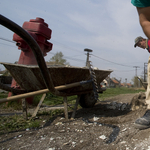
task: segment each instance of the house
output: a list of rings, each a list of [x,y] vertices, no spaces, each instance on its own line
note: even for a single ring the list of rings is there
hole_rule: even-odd
[[[127,87],[129,88],[132,87],[131,83],[127,83],[126,86]]]
[[[121,87],[125,87],[125,83],[121,83]]]
[[[119,84],[121,84],[119,79],[118,81],[116,78],[111,78],[107,77],[105,80],[107,81],[107,87],[112,87],[113,88],[122,86]]]

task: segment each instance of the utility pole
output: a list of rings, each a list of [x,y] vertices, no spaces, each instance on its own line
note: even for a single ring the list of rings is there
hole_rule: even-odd
[[[125,78],[125,84],[127,88],[127,78]]]
[[[87,54],[86,65],[88,68],[89,64],[89,56],[90,54],[88,53],[94,51],[90,49],[85,48],[87,49],[85,49],[83,50],[87,52]]]
[[[147,64],[149,63],[144,63],[144,82],[146,82],[146,77],[147,71],[146,67],[147,69]]]
[[[136,79],[137,75],[137,68],[141,68],[138,66],[134,66],[135,70],[135,82],[137,80],[137,86],[136,83],[134,83],[136,86],[136,88],[139,84],[139,82],[137,78]]]
[[[121,82],[122,78],[120,78],[119,85],[120,88],[121,86]]]
[[[138,66],[133,66],[135,69],[135,75],[137,78],[137,68],[141,68]]]
[[[110,87],[110,82],[111,78],[110,80],[110,73],[108,77],[109,77],[109,89]]]

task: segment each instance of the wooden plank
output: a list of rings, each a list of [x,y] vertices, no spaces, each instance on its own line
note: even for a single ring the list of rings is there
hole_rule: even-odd
[[[68,120],[68,110],[67,101],[67,97],[63,97],[64,101],[64,111],[66,120]]]
[[[38,105],[35,110],[33,114],[32,115],[31,119],[36,116],[37,113],[43,102],[46,96],[46,94],[45,92],[42,96],[42,97],[39,103],[38,104]]]
[[[79,103],[80,97],[80,95],[78,95],[76,101],[73,112],[71,118],[72,119],[74,119],[77,108]]]
[[[36,92],[31,92],[23,94],[13,96],[1,99],[0,98],[0,103],[8,102],[11,101],[18,100],[24,98],[30,97],[41,94],[46,93],[50,92],[49,91],[49,89],[42,89],[44,90],[34,91]],[[64,85],[59,86],[55,87],[55,90],[62,90],[70,88],[75,87],[80,85],[80,82],[77,82],[75,83]]]
[[[26,119],[28,119],[27,114],[27,107],[26,100],[24,99],[22,99],[22,105],[23,115],[24,119],[28,120]]]

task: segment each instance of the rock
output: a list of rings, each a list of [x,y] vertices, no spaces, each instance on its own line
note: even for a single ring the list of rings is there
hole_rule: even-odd
[[[55,150],[55,148],[48,148],[48,150]]]
[[[128,129],[126,128],[121,131],[123,132],[127,130]]]
[[[93,117],[93,121],[96,121],[100,118],[97,117]]]
[[[122,111],[130,109],[130,107],[128,103],[121,103],[114,102],[110,103],[108,106],[107,104],[107,109],[120,110]]]
[[[99,135],[99,138],[105,140],[106,138],[106,136],[105,135],[101,135],[100,137]]]
[[[22,135],[17,136],[20,137],[22,137]]]
[[[121,144],[125,144],[126,142],[127,141],[122,141]]]
[[[147,106],[145,99],[146,97],[145,93],[140,92],[140,93],[135,95],[132,99],[130,105],[132,111],[139,109],[140,107]]]

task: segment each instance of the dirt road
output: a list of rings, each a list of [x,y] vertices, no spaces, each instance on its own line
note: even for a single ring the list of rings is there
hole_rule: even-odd
[[[108,109],[109,102],[115,101],[118,103],[130,103],[132,98],[136,94],[128,94],[124,95],[120,95],[112,98],[107,99],[103,102],[97,103],[93,108],[83,109],[79,109],[76,114],[75,119],[67,121],[65,120],[64,116],[59,116],[55,117],[53,121],[49,121],[43,120],[44,124],[41,128],[35,130],[31,129],[27,129],[23,131],[16,132],[3,135],[0,135],[0,149],[3,150],[64,150],[143,150],[150,150],[150,129],[143,130],[139,130],[134,128],[134,121],[145,113],[146,108],[143,107],[133,111],[129,110]],[[69,116],[72,115],[70,111]]]

